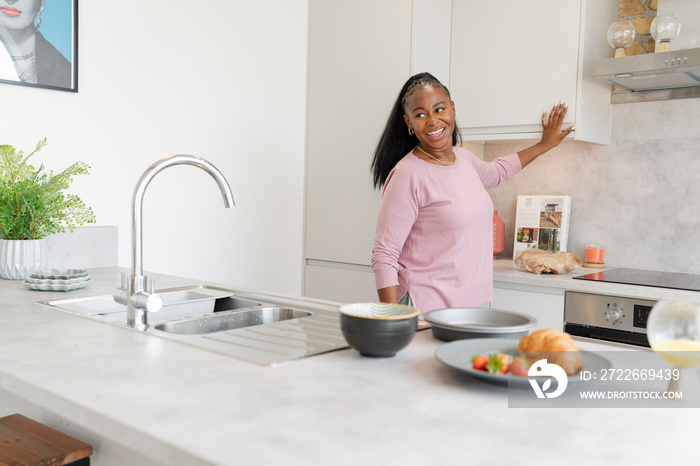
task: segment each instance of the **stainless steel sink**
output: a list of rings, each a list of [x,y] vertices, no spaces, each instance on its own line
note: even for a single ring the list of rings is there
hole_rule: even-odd
[[[311,316],[311,313],[288,308],[270,307],[262,307],[262,308],[228,312],[201,317],[191,318],[157,324],[154,328],[164,332],[188,335],[197,335],[213,333],[266,324]]]
[[[251,308],[263,306],[260,302],[231,296],[230,292],[213,293],[207,288],[199,288],[192,290],[178,290],[159,293],[165,303],[160,311],[149,314],[149,320],[151,324],[195,316],[210,315],[216,312]],[[98,316],[118,322],[126,323],[126,305],[119,304],[112,299],[108,298],[103,300],[83,303],[80,305],[106,312],[99,312]],[[203,293],[202,290],[207,290],[209,294]]]
[[[186,287],[158,290],[158,294],[163,298],[164,306],[160,311],[148,314],[149,324],[145,330],[138,330],[126,325],[126,306],[115,302],[110,294],[83,298],[54,300],[38,303],[54,309],[143,333],[180,342],[262,365],[272,365],[291,360],[348,347],[339,327],[339,312],[337,307],[321,302],[306,299],[227,289],[200,284]]]

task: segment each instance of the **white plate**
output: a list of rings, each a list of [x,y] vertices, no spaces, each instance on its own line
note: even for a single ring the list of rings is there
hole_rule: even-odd
[[[83,288],[87,286],[91,281],[91,279],[87,279],[87,280],[69,284],[65,283],[61,283],[57,281],[43,284],[29,283],[26,281],[22,284],[27,288],[32,290],[47,291],[71,291]]]
[[[52,269],[51,271],[47,271],[37,272],[30,275],[29,278],[38,279],[61,280],[65,280],[78,278],[85,277],[89,275],[87,271],[82,269]]]
[[[530,387],[527,377],[513,375],[509,373],[504,375],[494,374],[485,371],[473,369],[471,359],[475,355],[480,354],[503,353],[512,356],[518,356],[518,339],[483,338],[479,339],[459,340],[450,342],[440,346],[436,352],[436,356],[439,361],[453,368],[469,374],[482,380],[495,384],[517,386]],[[581,369],[593,372],[598,372],[603,369],[612,369],[612,364],[609,360],[591,352],[580,350],[581,362]],[[576,373],[575,375],[568,377],[569,383],[577,382],[581,379]]]

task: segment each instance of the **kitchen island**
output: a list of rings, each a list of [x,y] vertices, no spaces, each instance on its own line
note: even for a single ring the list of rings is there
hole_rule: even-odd
[[[696,455],[695,439],[700,417],[699,409],[508,409],[508,390],[473,378],[441,364],[433,355],[442,342],[433,338],[429,330],[420,331],[409,346],[390,359],[366,359],[353,350],[345,349],[270,367],[260,366],[169,340],[54,310],[34,303],[45,300],[111,294],[119,281],[120,268],[91,269],[92,282],[84,289],[67,293],[29,291],[18,281],[0,280],[0,416],[18,412],[93,445],[93,464],[100,465],[306,464],[489,464],[559,462],[576,465],[596,463],[648,464],[685,461]],[[155,275],[159,288],[200,283],[195,280]],[[607,345],[580,342],[580,348],[601,349]]]

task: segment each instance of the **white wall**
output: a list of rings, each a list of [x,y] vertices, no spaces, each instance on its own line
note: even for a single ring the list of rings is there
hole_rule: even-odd
[[[681,29],[677,38],[670,43],[671,50],[679,50],[700,47],[700,11],[697,0],[660,0],[658,3],[658,10],[657,15],[674,14],[678,16],[681,25]]]
[[[92,165],[91,175],[77,178],[72,190],[94,209],[99,225],[116,225],[119,230],[119,265],[130,266],[131,195],[141,173],[155,160],[176,153],[194,154],[210,161],[226,175],[233,189],[236,208],[225,210],[219,190],[208,174],[191,166],[170,168],[156,177],[146,192],[144,206],[144,269],[154,271],[294,294],[301,292],[307,25],[307,0],[217,1],[152,0],[129,5],[111,0],[80,1],[79,90],[77,94],[0,83],[0,98],[4,112],[0,143],[14,145],[28,153],[39,139],[47,137],[50,144],[36,158],[50,168],[61,169],[78,159]]]

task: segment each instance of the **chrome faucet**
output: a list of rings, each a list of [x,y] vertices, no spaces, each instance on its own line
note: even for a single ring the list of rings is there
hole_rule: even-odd
[[[131,276],[127,282],[124,272],[122,275],[121,286],[116,290],[113,296],[115,301],[127,306],[127,325],[140,330],[145,330],[148,326],[148,312],[157,312],[162,308],[163,302],[161,297],[155,293],[155,285],[153,280],[149,281],[143,273],[142,210],[143,199],[146,188],[152,179],[161,171],[170,166],[184,164],[196,166],[204,170],[212,176],[217,183],[224,198],[225,207],[228,208],[234,205],[232,193],[229,185],[222,173],[214,166],[206,160],[190,155],[173,155],[159,160],[152,164],[143,174],[137,183],[133,196],[132,239],[132,261]]]

